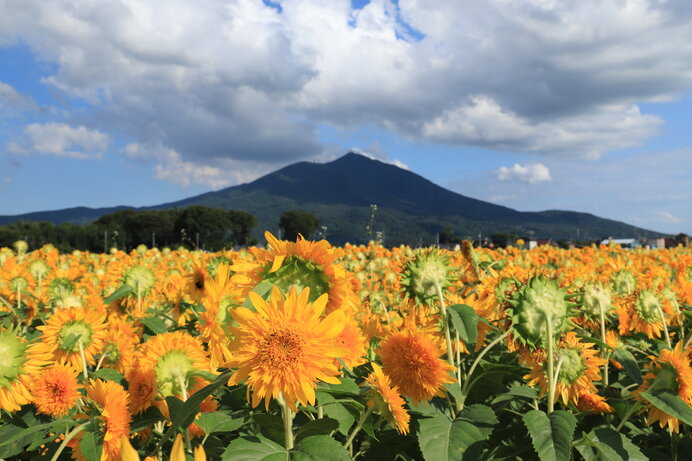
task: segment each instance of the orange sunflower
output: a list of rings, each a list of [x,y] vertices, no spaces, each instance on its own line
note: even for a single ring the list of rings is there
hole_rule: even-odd
[[[87,388],[88,407],[93,409],[94,413],[98,414],[99,425],[103,436],[103,449],[100,461],[121,461],[121,440],[123,436],[129,436],[131,416],[128,410],[128,393],[119,383],[97,379],[91,380]],[[70,443],[73,449],[72,458],[78,461],[87,461],[82,453],[80,443],[83,433],[79,433]],[[85,414],[80,418],[87,418],[90,416]]]
[[[365,380],[364,385],[370,388],[367,393],[369,398],[368,403],[368,407],[373,409],[375,413],[379,414],[387,420],[401,434],[407,434],[409,431],[409,426],[410,416],[404,407],[405,403],[403,399],[400,395],[397,386],[392,386],[391,381],[383,372],[380,366],[376,363],[372,362],[373,371]]]
[[[434,396],[443,396],[442,387],[445,383],[450,383],[455,381],[450,373],[455,370],[450,364],[440,358],[444,353],[438,342],[429,333],[413,328],[408,328],[404,330],[392,333],[383,340],[376,352],[380,356],[384,370],[403,395],[410,397],[414,402],[430,400]]]
[[[328,293],[327,314],[341,307],[356,312],[358,304],[357,297],[351,288],[351,283],[342,266],[335,261],[343,256],[343,250],[334,248],[326,240],[316,241],[307,241],[299,235],[296,242],[279,240],[269,232],[265,232],[265,237],[269,246],[269,250],[257,249],[255,263],[237,262],[230,268],[236,272],[232,280],[248,292],[262,281],[268,281],[286,293],[291,286],[299,290],[310,288],[310,303],[314,301],[323,294]]]
[[[57,363],[52,366],[43,369],[43,370],[34,381],[32,391],[35,405],[39,414],[45,414],[54,417],[59,417],[65,415],[68,411],[74,407],[80,395],[79,389],[82,387],[78,384],[78,371],[72,367],[66,364]]]
[[[598,350],[593,348],[594,343],[582,343],[574,332],[567,332],[558,346],[556,356],[556,364],[557,382],[555,390],[556,396],[560,396],[565,406],[570,400],[577,406],[581,396],[585,394],[596,394],[597,391],[593,381],[600,381],[601,377],[599,368],[605,364],[606,360],[598,356]],[[529,364],[532,371],[524,377],[531,386],[540,386],[542,396],[548,392],[547,367],[547,360],[540,360],[530,359]]]
[[[161,396],[165,397],[174,395],[180,397],[187,394],[194,382],[194,371],[200,371],[213,372],[208,355],[200,341],[185,331],[174,331],[152,336],[142,345],[138,357],[138,367],[144,372],[148,370],[154,370],[157,390]]]
[[[75,307],[77,308],[61,309],[56,311],[47,321],[45,325],[36,328],[42,331],[41,341],[54,348],[54,359],[59,362],[66,361],[76,369],[82,369],[83,367],[80,351],[80,343],[88,366],[95,364],[95,356],[103,349],[103,342],[106,335],[106,310],[96,310],[85,307]]]
[[[30,343],[13,329],[5,329],[0,331],[0,374],[0,410],[11,412],[19,410],[23,405],[34,401],[30,391],[34,379],[40,372],[42,368],[50,363],[52,359],[52,349],[42,342]]]
[[[344,315],[339,311],[323,316],[327,303],[327,294],[322,295],[313,303],[309,303],[310,291],[307,287],[298,294],[292,286],[285,299],[279,288],[275,286],[268,303],[252,291],[249,296],[257,312],[242,307],[236,308],[230,313],[240,326],[230,329],[235,339],[231,344],[232,359],[225,366],[238,369],[229,381],[230,386],[248,380],[248,394],[252,390],[252,405],[256,407],[263,398],[267,408],[272,397],[277,399],[280,393],[290,408],[296,412],[296,400],[305,405],[315,403],[315,388],[318,380],[339,385],[339,371],[336,359],[345,356],[349,351],[336,346],[336,339],[343,329]]]
[[[639,397],[640,392],[651,392],[655,389],[671,391],[676,394],[686,403],[692,406],[692,369],[688,355],[683,349],[683,345],[680,341],[673,350],[665,349],[661,351],[659,357],[650,356],[651,362],[647,368],[649,372],[644,375],[642,385],[633,393]],[[662,428],[667,425],[671,431],[679,433],[679,420],[676,418],[653,406],[647,400],[645,409],[649,409],[646,419],[647,425],[652,425],[657,421]]]

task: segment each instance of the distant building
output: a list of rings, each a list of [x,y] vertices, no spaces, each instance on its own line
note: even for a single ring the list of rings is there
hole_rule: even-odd
[[[609,238],[601,241],[600,244],[603,245],[617,244],[624,248],[634,248],[642,246],[641,243],[637,239],[631,238],[617,239]]]

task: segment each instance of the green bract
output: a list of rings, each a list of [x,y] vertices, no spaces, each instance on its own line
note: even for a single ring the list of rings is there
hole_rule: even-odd
[[[0,387],[9,388],[13,381],[18,377],[22,370],[22,366],[26,361],[24,354],[26,347],[25,342],[18,336],[16,330],[10,329],[0,332]]]
[[[653,323],[661,320],[659,311],[660,307],[660,302],[657,296],[651,290],[642,290],[638,295],[635,303],[635,307],[640,317],[648,323]]]
[[[633,292],[636,286],[636,279],[634,275],[629,270],[623,269],[614,273],[611,278],[612,284],[614,289],[619,296],[629,295]]]
[[[581,313],[588,318],[595,319],[599,319],[601,310],[602,310],[606,316],[613,308],[611,300],[612,294],[610,288],[597,284],[588,284],[583,288],[581,303]]]
[[[283,262],[280,268],[276,272],[264,274],[263,280],[267,281],[280,288],[284,293],[288,292],[290,287],[294,286],[299,293],[304,288],[309,286],[310,292],[309,301],[313,302],[321,295],[328,292],[330,288],[330,284],[328,276],[324,272],[322,267],[309,260],[305,260],[295,256],[289,256]]]
[[[407,294],[411,297],[421,302],[426,303],[437,297],[437,284],[442,290],[450,285],[452,280],[451,269],[447,257],[443,255],[436,249],[431,249],[427,251],[422,251],[412,260],[407,263],[403,271],[401,284]]]
[[[550,320],[554,337],[559,337],[569,329],[571,325],[569,319],[571,312],[570,304],[565,300],[568,296],[566,290],[561,288],[556,279],[549,279],[542,276],[535,276],[528,281],[510,301],[512,326],[515,338],[519,340],[524,344],[533,347],[546,347],[548,335],[548,318]]]
[[[124,277],[124,283],[134,288],[135,294],[138,292],[142,295],[146,295],[153,287],[156,281],[152,270],[142,265],[138,265],[127,270]]]

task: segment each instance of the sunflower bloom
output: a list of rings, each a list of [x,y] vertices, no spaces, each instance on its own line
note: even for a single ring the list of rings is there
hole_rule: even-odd
[[[67,414],[69,410],[73,408],[80,396],[78,380],[78,371],[70,366],[65,364],[56,364],[52,366],[44,369],[34,382],[32,391],[34,398],[34,402],[37,409],[37,413],[44,414],[54,417],[59,417]]]
[[[327,314],[341,308],[355,312],[358,307],[358,298],[352,290],[350,282],[342,265],[335,261],[344,255],[343,250],[334,248],[325,240],[315,242],[306,240],[300,235],[295,242],[280,240],[269,232],[265,232],[269,250],[258,249],[256,255],[257,263],[236,263],[230,268],[237,272],[231,279],[247,293],[262,281],[268,281],[286,293],[292,287],[298,290],[310,288],[310,302],[313,302],[323,294],[328,293]]]
[[[129,395],[129,408],[131,413],[135,415],[141,413],[150,407],[153,403],[155,399],[157,390],[156,381],[156,375],[153,368],[143,369],[135,365],[127,376]]]
[[[33,381],[43,367],[49,364],[52,359],[51,348],[42,342],[28,343],[14,328],[0,331],[0,379],[0,410],[11,412],[19,410],[22,405],[32,402],[33,398],[30,391]]]
[[[443,396],[442,387],[445,383],[449,383],[455,381],[450,374],[454,369],[450,364],[440,358],[443,352],[440,346],[430,334],[412,328],[391,334],[383,340],[377,352],[381,358],[384,370],[403,395],[410,397],[414,402],[430,400],[434,396]]]
[[[640,392],[650,392],[654,390],[667,390],[677,394],[687,405],[692,405],[692,369],[687,353],[683,350],[683,346],[680,341],[673,350],[663,349],[658,358],[652,356],[648,367],[649,372],[644,375],[642,385],[633,393],[638,396]],[[652,425],[657,421],[662,428],[667,425],[671,431],[679,433],[679,420],[646,402],[646,408],[648,412],[646,419],[647,425]]]
[[[409,426],[410,416],[404,407],[405,402],[399,393],[397,385],[392,387],[391,381],[383,372],[379,364],[372,362],[373,372],[366,378],[365,385],[369,387],[368,396],[369,396],[368,407],[373,409],[375,413],[379,414],[387,420],[401,434],[407,434],[409,431]]]
[[[307,287],[297,294],[295,288],[290,289],[285,299],[280,290],[275,286],[268,303],[253,291],[249,295],[257,312],[241,307],[234,309],[231,314],[240,326],[231,330],[235,339],[231,345],[232,359],[225,365],[238,369],[229,381],[229,385],[238,384],[247,378],[248,388],[252,390],[252,405],[256,407],[263,398],[267,409],[272,397],[276,398],[281,394],[291,409],[296,411],[296,400],[305,405],[315,403],[315,390],[318,380],[339,385],[337,359],[347,354],[346,350],[336,346],[336,339],[343,329],[343,313],[337,311],[323,317],[323,313],[327,305],[327,295],[322,295],[313,303],[309,303],[310,291]]]
[[[138,360],[138,365],[144,373],[147,370],[154,370],[158,392],[164,397],[175,395],[181,397],[189,391],[194,382],[194,371],[199,370],[213,373],[208,355],[200,341],[185,331],[174,331],[157,335],[149,338],[141,347]]]
[[[98,417],[99,425],[103,435],[103,449],[100,461],[121,461],[122,436],[129,437],[131,416],[128,410],[128,393],[119,383],[97,379],[90,381],[87,391],[87,398],[93,403],[95,408],[100,410]],[[81,451],[80,443],[83,433],[75,436],[72,457],[78,461],[87,461]]]
[[[85,307],[77,307],[58,310],[50,317],[44,326],[36,327],[42,331],[41,341],[54,348],[54,359],[58,362],[66,361],[75,368],[82,370],[83,366],[80,351],[80,343],[88,366],[96,364],[95,355],[102,350],[106,333],[106,310],[97,310]],[[73,341],[74,337],[78,337],[77,341]]]
[[[606,360],[597,356],[598,350],[593,348],[594,343],[581,343],[575,332],[568,332],[565,336],[558,348],[556,364],[557,372],[556,396],[560,397],[566,406],[570,400],[577,406],[580,398],[584,394],[596,394],[597,392],[594,381],[601,381],[600,368],[605,364]],[[532,371],[524,377],[532,387],[538,385],[541,389],[541,395],[546,394],[549,386],[547,378],[547,361],[533,359],[528,361]]]

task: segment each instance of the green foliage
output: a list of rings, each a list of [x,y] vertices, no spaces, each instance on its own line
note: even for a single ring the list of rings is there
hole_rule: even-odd
[[[476,460],[483,447],[483,443],[490,435],[498,420],[492,409],[483,405],[472,405],[465,408],[455,420],[451,420],[448,416],[439,413],[429,418],[423,418],[419,422],[418,442],[426,461],[459,460]]]
[[[561,461],[570,459],[572,437],[576,426],[577,420],[571,413],[564,411],[554,411],[549,415],[542,411],[536,410],[532,410],[524,415],[523,420],[530,433],[534,448],[538,455],[541,461]]]
[[[314,214],[306,211],[293,210],[284,212],[279,219],[279,226],[282,231],[284,240],[295,241],[299,234],[308,240],[314,234],[319,227],[319,221]]]

